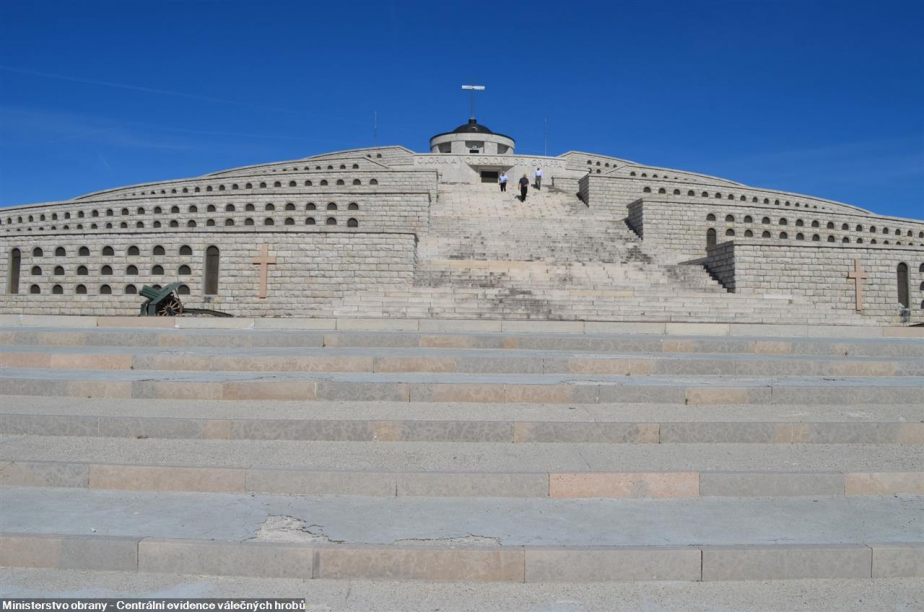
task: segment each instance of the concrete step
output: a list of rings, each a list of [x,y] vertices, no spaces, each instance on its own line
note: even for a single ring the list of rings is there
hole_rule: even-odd
[[[461,321],[429,322],[425,331],[418,331],[418,321],[380,321],[368,331],[337,331],[333,320],[259,320],[262,329],[253,329],[255,321],[243,319],[203,319],[133,318],[125,322],[135,325],[158,325],[154,327],[60,327],[0,328],[0,364],[13,347],[101,347],[222,348],[259,349],[274,347],[309,348],[400,348],[529,351],[565,351],[585,353],[692,355],[764,355],[908,359],[924,358],[924,343],[919,339],[860,337],[864,334],[880,333],[880,328],[812,328],[812,332],[831,334],[835,337],[755,335],[663,335],[664,324],[597,324],[577,322],[505,322],[503,333],[499,321]],[[727,332],[729,327],[677,325],[678,331]],[[637,330],[636,334],[579,332],[598,328],[625,331]],[[745,331],[779,332],[772,326],[740,327]],[[781,326],[779,330],[800,331],[798,326]],[[328,327],[315,331],[305,329],[308,325]],[[405,326],[409,331],[371,331],[390,328],[398,330]],[[541,331],[526,333],[531,326]],[[445,329],[462,330],[467,328],[471,331],[441,331]],[[560,333],[542,333],[556,328]],[[212,328],[197,328],[192,326],[216,326]]]
[[[411,415],[397,403],[382,409],[380,404],[321,403],[305,407],[298,403],[250,402],[244,410],[226,402],[213,402],[211,407],[192,401],[154,402],[147,400],[122,400],[106,414],[95,401],[77,400],[74,406],[41,397],[8,396],[0,421],[0,435],[65,436],[148,439],[297,440],[368,442],[445,442],[515,444],[542,443],[655,444],[883,444],[924,445],[924,420],[916,406],[873,407],[848,413],[825,406],[810,406],[786,410],[768,406],[716,414],[718,408],[692,413],[688,408],[669,410],[616,404],[594,409],[550,408],[544,405],[497,405],[457,408],[434,404],[417,405]]]
[[[4,347],[0,368],[99,370],[137,370],[282,372],[449,373],[490,374],[597,374],[615,376],[739,375],[744,376],[924,376],[924,358],[830,357],[795,355],[681,353],[582,353],[578,352],[507,349],[397,348],[359,347],[283,348],[121,347],[90,346],[78,347],[13,345]]]
[[[924,495],[924,445],[867,444],[719,444],[711,443],[621,445],[617,454],[605,443],[541,443],[507,444],[468,442],[329,442],[313,440],[120,438],[11,435],[2,437],[2,481],[3,485],[92,489],[340,495],[444,497],[627,498],[647,499],[689,497]]]
[[[489,610],[513,610],[535,612],[586,610],[637,612],[640,605],[652,610],[688,610],[692,601],[705,610],[746,610],[750,612],[778,612],[783,601],[788,612],[896,611],[920,609],[924,582],[922,578],[824,579],[650,583],[630,582],[539,583],[505,582],[403,582],[398,589],[395,582],[384,580],[336,580],[292,578],[138,573],[133,569],[123,572],[12,568],[0,569],[0,581],[8,598],[57,597],[77,597],[91,591],[96,597],[161,599],[168,594],[195,594],[202,597],[241,599],[269,593],[275,596],[306,599],[310,612],[358,612],[383,611],[431,612],[436,609],[457,612],[483,612]]]
[[[726,376],[626,376],[574,374],[522,374],[390,373],[216,372],[153,370],[77,370],[0,368],[0,393],[7,395],[31,395],[67,397],[153,398],[158,399],[294,400],[513,403],[594,404],[607,403],[754,404],[919,404],[924,377],[910,376],[882,377],[781,377],[777,378]]]
[[[5,531],[1,537],[4,566],[109,571],[300,578],[541,582],[770,580],[820,578],[860,579],[921,576],[922,497],[804,500],[768,498],[757,500],[599,500],[591,504],[573,500],[448,500],[341,498],[298,498],[264,495],[184,494],[5,488]],[[796,525],[791,521],[794,515],[805,517]],[[614,516],[623,529],[612,529]]]

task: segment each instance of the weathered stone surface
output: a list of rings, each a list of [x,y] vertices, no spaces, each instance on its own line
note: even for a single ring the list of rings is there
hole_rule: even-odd
[[[699,581],[701,577],[701,552],[698,548],[642,547],[620,547],[613,549],[596,549],[592,548],[576,549],[563,548],[553,549],[526,549],[526,582],[587,582],[610,581]]]
[[[703,548],[703,581],[724,580],[781,580],[804,579],[862,579],[871,577],[872,552],[869,547],[861,545],[830,545],[822,546],[800,545],[782,545],[773,547],[751,546],[720,546]]]

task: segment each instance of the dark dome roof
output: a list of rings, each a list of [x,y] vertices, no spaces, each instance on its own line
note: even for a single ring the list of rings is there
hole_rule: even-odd
[[[466,123],[454,129],[452,133],[470,133],[493,134],[491,130],[485,126],[477,123],[477,119],[471,119]]]

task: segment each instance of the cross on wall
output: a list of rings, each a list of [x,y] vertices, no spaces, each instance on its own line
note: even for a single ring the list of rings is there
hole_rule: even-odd
[[[268,244],[263,242],[259,255],[254,259],[252,263],[260,266],[260,279],[259,298],[264,300],[267,296],[267,287],[268,265],[276,265],[276,257],[269,257],[268,252]]]
[[[862,312],[863,308],[863,280],[868,278],[868,274],[862,270],[860,260],[854,260],[854,269],[848,272],[847,278],[854,279],[856,300],[856,311]]]

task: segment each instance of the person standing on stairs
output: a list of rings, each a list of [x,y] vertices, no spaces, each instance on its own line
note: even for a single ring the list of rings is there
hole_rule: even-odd
[[[519,181],[520,190],[521,196],[521,202],[525,202],[527,195],[528,188],[529,184],[529,181],[526,173]]]
[[[508,180],[506,173],[502,171],[499,177],[500,191],[502,192],[506,192],[506,188]]]
[[[537,190],[541,190],[541,185],[543,173],[541,167],[537,167],[535,174],[535,186]]]

